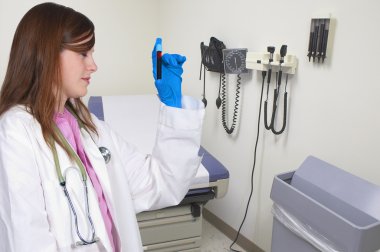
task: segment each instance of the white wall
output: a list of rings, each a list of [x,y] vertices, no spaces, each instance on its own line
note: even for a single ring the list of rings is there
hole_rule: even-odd
[[[93,0],[82,0],[80,1],[68,0],[55,1],[56,2],[73,8],[89,17],[95,25],[96,39],[95,52],[94,56],[98,67],[98,72],[93,75],[88,95],[110,95],[138,93],[155,92],[151,70],[151,51],[155,41],[155,37],[158,36],[158,25],[157,21],[158,15],[156,11],[159,2],[146,0],[113,0],[109,1]],[[44,1],[21,0],[12,1],[8,0],[0,0],[0,75],[1,85],[4,78],[8,61],[11,44],[16,27],[24,14],[33,6]]]
[[[262,123],[254,183],[254,193],[247,219],[242,231],[245,236],[267,251],[270,247],[272,218],[271,209],[272,202],[269,197],[272,182],[274,175],[297,168],[308,155],[312,154],[357,175],[380,185],[379,153],[380,105],[380,85],[378,78],[380,55],[380,36],[378,31],[380,2],[375,0],[355,1],[326,0],[320,1],[294,0],[290,1],[222,0],[161,0],[160,30],[169,41],[171,47],[187,56],[188,60],[185,66],[184,89],[196,96],[201,95],[202,82],[198,80],[200,60],[199,42],[208,42],[210,36],[215,36],[223,41],[230,48],[246,47],[251,51],[264,51],[268,45],[275,45],[278,51],[281,44],[288,44],[288,53],[296,54],[299,59],[299,65],[296,75],[289,79],[289,115],[287,131],[282,135],[277,137],[265,130]],[[253,160],[254,141],[256,136],[259,99],[261,87],[261,75],[254,72],[243,85],[241,118],[238,134],[228,137],[221,126],[220,111],[216,111],[215,102],[218,84],[218,76],[207,73],[207,93],[209,105],[207,111],[202,144],[230,170],[230,184],[228,193],[225,198],[207,203],[207,208],[230,225],[237,229],[242,219],[250,188],[250,177]],[[335,32],[330,34],[332,51],[326,64],[310,64],[306,58],[311,17],[318,12],[331,13],[335,21]]]
[[[165,51],[184,53],[188,59],[184,66],[185,71],[183,87],[184,93],[200,97],[203,82],[198,80],[200,61],[199,42],[208,42],[210,35],[222,39],[229,48],[245,47],[252,51],[264,51],[269,44],[278,48],[283,44],[288,44],[288,52],[297,55],[299,59],[299,67],[295,76],[290,78],[288,87],[290,97],[288,127],[284,135],[277,137],[268,132],[264,132],[262,124],[254,184],[254,196],[242,233],[268,252],[270,247],[272,218],[270,211],[272,203],[269,196],[273,175],[295,169],[310,154],[314,155],[380,185],[380,156],[378,152],[380,117],[377,110],[380,106],[380,85],[377,80],[380,51],[380,37],[377,26],[380,22],[379,8],[380,2],[373,0],[354,1],[324,0],[318,2],[309,0],[275,1],[237,0],[233,1],[221,0],[186,0],[72,1],[67,0],[59,2],[85,13],[95,23],[97,40],[95,55],[99,69],[92,80],[89,95],[125,94],[155,92],[151,76],[150,52],[156,36],[163,35]],[[218,77],[207,73],[207,95],[209,103],[204,130],[203,145],[229,169],[231,178],[227,197],[207,203],[206,207],[237,230],[242,219],[250,187],[250,178],[258,112],[261,76],[255,72],[245,77],[243,86],[241,115],[238,133],[228,137],[221,126],[220,112],[214,107],[217,91]],[[310,20],[314,12],[328,12],[336,19],[335,30],[330,36],[332,50],[326,63],[322,65],[309,63],[306,58]],[[14,30],[22,15],[38,1],[21,0],[17,1],[0,0],[0,79],[3,80]]]

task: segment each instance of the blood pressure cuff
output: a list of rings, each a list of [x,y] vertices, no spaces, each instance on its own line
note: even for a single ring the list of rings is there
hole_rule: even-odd
[[[213,72],[224,73],[223,57],[223,53],[222,50],[227,48],[226,47],[223,42],[214,37],[210,37],[210,41],[208,46],[203,43],[202,41],[200,45],[201,51],[202,64],[205,66],[206,70]]]

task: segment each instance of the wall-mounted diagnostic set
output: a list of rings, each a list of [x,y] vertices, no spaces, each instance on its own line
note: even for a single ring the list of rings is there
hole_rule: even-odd
[[[255,70],[262,71],[263,81],[263,86],[267,74],[267,84],[266,99],[264,103],[264,124],[266,129],[271,131],[276,135],[283,133],[286,127],[287,120],[288,96],[287,88],[288,78],[288,74],[295,74],[295,70],[297,66],[298,62],[297,58],[293,55],[287,54],[287,45],[282,45],[279,53],[275,53],[275,46],[267,46],[267,52],[247,52],[246,68]],[[285,81],[285,85],[283,93],[283,120],[281,126],[277,128],[275,123],[278,110],[282,84],[283,74],[286,74]],[[268,108],[269,92],[272,74],[272,73],[276,73],[275,85],[273,91],[272,111],[271,116],[268,117]]]

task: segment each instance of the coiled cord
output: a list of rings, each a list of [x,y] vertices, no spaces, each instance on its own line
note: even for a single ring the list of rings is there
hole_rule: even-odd
[[[280,90],[280,81],[277,80],[277,72],[276,74],[276,86],[274,90],[273,101],[272,112],[270,124],[268,124],[267,119],[268,118],[267,113],[268,98],[269,90],[269,81],[267,84],[267,95],[266,99],[264,103],[264,125],[267,130],[271,130],[275,135],[279,135],[283,133],[286,127],[287,121],[287,102],[288,94],[286,90],[288,81],[288,73],[286,76],[286,83],[284,95],[284,104],[283,119],[283,123],[282,127],[279,131],[275,130],[275,119],[277,111],[278,106],[277,104],[279,96]]]
[[[275,105],[274,112],[272,112],[272,119],[273,124],[271,128],[271,130],[275,135],[279,135],[283,133],[286,127],[287,121],[287,100],[288,94],[286,88],[287,88],[288,80],[288,73],[286,76],[286,82],[284,94],[284,104],[283,119],[283,123],[282,128],[278,131],[275,130],[275,126],[274,123],[275,119],[275,115],[277,108],[277,104]],[[277,91],[275,90],[276,95],[275,98],[276,104],[280,90],[280,85],[278,85],[278,89]]]
[[[226,89],[226,81],[225,74],[223,74],[222,77],[222,84],[221,82],[222,90],[222,124],[225,130],[228,134],[232,134],[236,126],[237,119],[239,107],[241,82],[241,78],[240,73],[237,77],[237,81],[236,92],[234,109],[232,121],[232,124],[230,128],[227,126],[226,117],[226,106],[227,106],[226,102],[227,98]]]
[[[269,72],[268,70],[267,88],[266,95],[266,99],[264,103],[264,125],[267,130],[270,130],[273,126],[273,120],[271,120],[270,124],[268,124],[267,119],[267,111],[268,99],[270,86],[270,82],[271,68]],[[275,107],[275,103],[274,101],[272,111],[274,111]],[[274,91],[274,98],[276,95],[276,91]]]

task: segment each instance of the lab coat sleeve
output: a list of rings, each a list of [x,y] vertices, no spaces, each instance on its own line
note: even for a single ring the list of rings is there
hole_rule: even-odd
[[[182,109],[167,106],[161,104],[155,145],[151,155],[143,154],[137,151],[135,147],[124,141],[112,131],[112,137],[116,143],[126,177],[129,187],[136,212],[157,209],[177,204],[184,198],[189,188],[191,180],[195,175],[202,159],[198,155],[200,144],[203,119],[205,110],[201,101],[188,97],[183,97],[182,104]]]
[[[56,242],[49,230],[49,225],[46,211],[45,210],[43,190],[32,147],[31,139],[27,131],[28,126],[24,118],[20,119],[16,114],[7,112],[0,120],[0,226],[0,251],[14,252],[35,251],[57,251]],[[30,117],[27,121],[33,121]]]

